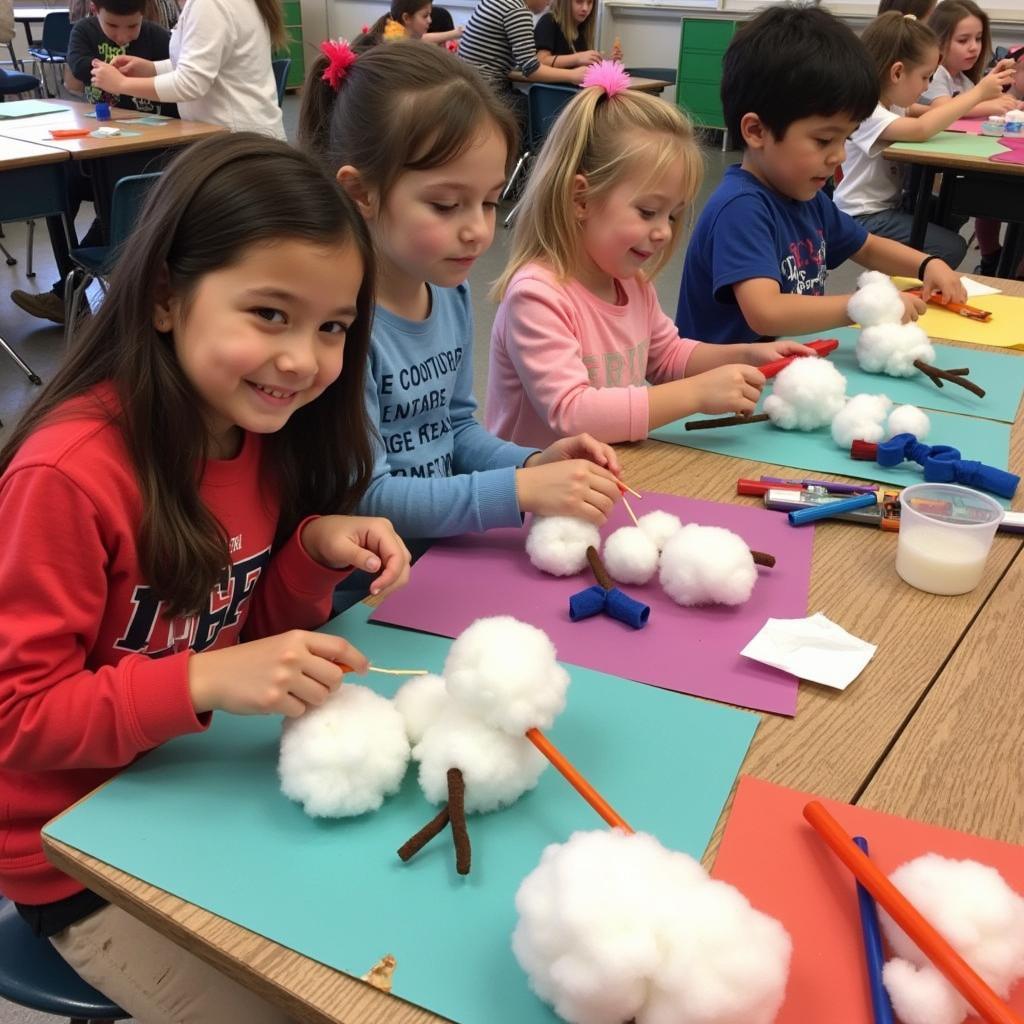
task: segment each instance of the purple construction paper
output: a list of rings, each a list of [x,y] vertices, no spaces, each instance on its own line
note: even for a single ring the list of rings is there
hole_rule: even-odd
[[[992,162],[1014,164],[1020,165],[1024,163],[1024,138],[1018,137],[1010,137],[1004,136],[998,140],[1000,145],[1008,147],[1008,151],[990,156],[989,159]]]
[[[750,601],[740,606],[679,607],[664,593],[656,577],[644,586],[622,585],[624,592],[652,606],[649,623],[637,631],[602,614],[573,624],[569,617],[569,597],[594,583],[589,570],[574,577],[556,578],[534,568],[524,550],[526,529],[502,529],[436,542],[414,567],[409,585],[389,597],[372,616],[373,620],[453,638],[480,617],[507,614],[540,627],[552,638],[561,660],[647,684],[746,707],[792,716],[796,710],[797,681],[794,676],[744,658],[739,653],[769,618],[801,618],[807,615],[814,528],[789,526],[785,515],[753,508],[647,492],[642,500],[629,499],[637,514],[664,508],[686,521],[726,527],[741,535],[751,548],[777,556],[774,569],[759,568],[759,578]],[[631,522],[620,502],[602,531],[603,537]]]

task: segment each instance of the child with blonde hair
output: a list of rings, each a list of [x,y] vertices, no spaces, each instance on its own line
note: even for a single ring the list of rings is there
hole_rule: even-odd
[[[617,65],[607,61],[590,69],[581,94],[565,108],[549,135],[529,181],[517,221],[510,260],[494,291],[501,301],[492,332],[486,423],[495,434],[523,444],[546,444],[556,437],[583,431],[608,442],[641,440],[654,428],[693,413],[750,413],[765,381],[756,366],[785,355],[809,351],[789,340],[721,348],[682,338],[659,305],[651,279],[667,262],[678,240],[683,213],[698,191],[704,169],[691,125],[679,109],[652,96],[628,89],[629,76]]]

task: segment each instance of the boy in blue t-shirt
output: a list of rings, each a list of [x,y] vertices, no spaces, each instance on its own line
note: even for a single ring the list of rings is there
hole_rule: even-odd
[[[822,190],[845,157],[845,141],[878,104],[878,77],[862,44],[848,27],[823,9],[783,4],[767,8],[737,33],[723,58],[722,101],[728,133],[744,147],[741,164],[730,167],[700,215],[686,254],[676,322],[682,336],[715,343],[751,342],[761,338],[814,333],[849,324],[848,295],[824,295],[827,272],[850,258],[863,267],[889,274],[923,278],[925,299],[937,292],[946,301],[965,302],[966,294],[959,276],[943,262],[893,240],[873,235],[837,208]],[[905,319],[916,319],[926,309],[922,300],[904,295]]]

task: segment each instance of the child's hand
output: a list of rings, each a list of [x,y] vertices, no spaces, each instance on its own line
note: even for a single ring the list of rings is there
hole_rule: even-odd
[[[1012,86],[1015,74],[1016,66],[1014,61],[1008,59],[999,62],[991,72],[981,79],[977,86],[978,91],[982,100],[987,101],[1001,97],[1006,89]]]
[[[995,108],[995,113],[1000,114],[1004,114],[1008,112],[1019,108],[1019,102],[1009,93],[999,94],[995,99],[990,101]]]
[[[765,382],[764,376],[754,367],[744,364],[728,364],[704,372],[686,379],[693,385],[697,411],[706,414],[727,413],[746,415],[753,412]]]
[[[98,59],[93,59],[91,67],[91,86],[111,95],[119,95],[122,90],[124,76],[117,68]]]
[[[815,351],[807,346],[792,340],[779,340],[773,342],[753,343],[748,346],[747,361],[750,365],[757,367],[790,356],[816,356]]]
[[[570,80],[577,85],[581,85],[588,69],[587,66],[583,66],[570,69]]]
[[[546,449],[531,456],[526,461],[525,466],[536,466],[556,463],[563,460],[586,459],[607,469],[617,476],[622,472],[615,451],[608,445],[597,440],[587,433],[560,439]]]
[[[960,275],[953,270],[944,262],[940,260],[931,260],[926,267],[923,280],[922,293],[922,298],[926,301],[935,295],[939,295],[944,303],[954,302],[963,304],[967,299],[967,292]]]
[[[130,78],[155,77],[156,69],[154,62],[145,58],[124,54],[114,56],[109,65],[125,76]]]
[[[188,686],[193,705],[197,713],[221,710],[243,715],[260,714],[281,714],[296,718],[310,708],[321,705],[342,682],[343,666],[360,674],[367,671],[369,664],[365,656],[345,640],[335,636],[301,630],[293,630],[286,633],[221,649],[194,654],[188,662]]]
[[[599,62],[603,59],[603,55],[600,51],[594,50],[579,51],[574,56],[575,66],[585,68],[592,64]]]
[[[380,572],[369,588],[372,596],[379,596],[405,585],[408,580],[411,558],[410,553],[387,518],[329,515],[312,520],[304,527],[300,540],[307,553],[315,560],[326,566],[339,569],[349,566],[374,574]]]
[[[904,305],[904,313],[901,322],[906,323],[916,320],[925,313],[927,308],[926,301],[920,297],[905,292],[901,292],[900,297]],[[933,261],[926,269],[926,279],[929,275],[929,272],[934,263],[939,261]]]
[[[599,526],[603,524],[612,508],[621,495],[616,477],[607,469],[601,467],[586,459],[573,459],[526,467],[516,471],[516,491],[521,511],[547,516],[560,515],[584,519]]]

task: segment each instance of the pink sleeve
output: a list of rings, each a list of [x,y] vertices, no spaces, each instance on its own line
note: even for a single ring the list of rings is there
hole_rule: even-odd
[[[298,527],[291,537],[274,555],[263,578],[259,582],[241,639],[245,641],[276,635],[291,629],[317,629],[331,617],[334,588],[351,573],[351,569],[339,570],[328,568],[315,561],[304,549],[299,539],[304,526],[315,517],[307,517]]]
[[[637,441],[647,437],[649,423],[648,395],[646,387],[595,388],[592,384],[583,360],[585,339],[579,337],[579,326],[571,301],[557,289],[535,279],[525,279],[515,283],[506,296],[507,350],[529,400],[539,417],[561,437],[586,432],[605,442]]]
[[[0,491],[0,517],[7,537],[0,549],[0,714],[0,760],[7,769],[24,771],[118,767],[130,763],[137,755],[176,736],[205,729],[210,716],[196,716],[188,690],[188,651],[159,658],[130,653],[115,663],[89,668],[87,659],[97,640],[108,600],[107,562],[104,518],[88,496],[58,468],[27,467],[8,474]]]
[[[647,380],[653,384],[665,383],[683,378],[689,358],[700,342],[681,338],[675,324],[662,310],[653,285],[648,283],[645,289],[650,310],[651,336],[647,367]]]

